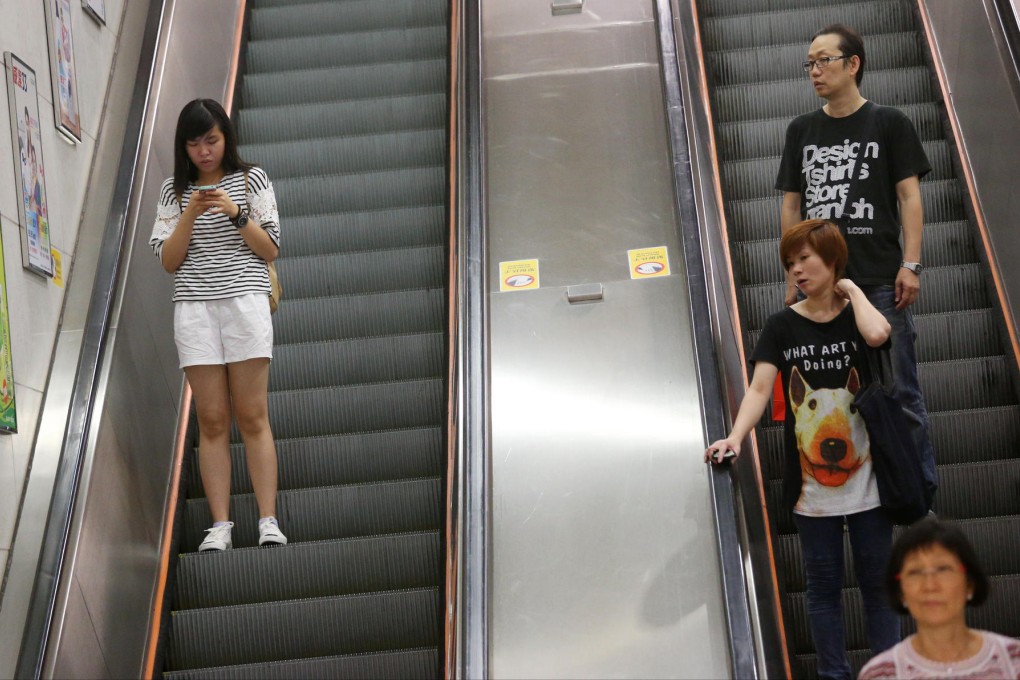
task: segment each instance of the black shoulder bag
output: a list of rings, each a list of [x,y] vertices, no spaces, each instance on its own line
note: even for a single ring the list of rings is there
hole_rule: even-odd
[[[853,403],[864,419],[870,442],[870,451],[882,507],[896,524],[909,525],[926,515],[931,505],[925,487],[920,452],[912,433],[910,418],[917,418],[904,409],[889,385],[892,381],[891,361],[888,348],[872,348],[865,343],[859,354],[864,386],[855,396]]]

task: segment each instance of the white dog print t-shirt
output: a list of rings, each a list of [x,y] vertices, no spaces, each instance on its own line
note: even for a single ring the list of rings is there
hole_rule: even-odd
[[[858,349],[864,342],[857,330],[852,306],[848,304],[836,318],[826,323],[813,322],[789,308],[770,316],[751,357],[753,362],[764,361],[779,367],[786,401],[784,500],[798,514],[810,516],[835,516],[856,513],[879,507],[880,503],[872,466],[869,441],[863,418],[852,405],[853,397],[863,386],[857,363]]]

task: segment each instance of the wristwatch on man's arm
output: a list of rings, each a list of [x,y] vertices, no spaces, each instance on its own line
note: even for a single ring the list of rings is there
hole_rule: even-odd
[[[901,261],[900,267],[911,271],[919,276],[923,268],[922,264],[918,262],[911,262]]]

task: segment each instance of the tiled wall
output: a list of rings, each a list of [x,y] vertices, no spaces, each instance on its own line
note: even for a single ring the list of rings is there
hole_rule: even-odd
[[[18,200],[15,183],[15,153],[10,132],[7,72],[0,90],[0,208],[18,422],[18,434],[0,434],[0,569],[5,573],[39,421],[39,413],[49,373],[67,287],[75,284],[70,275],[97,144],[122,145],[122,139],[98,140],[125,0],[105,0],[106,24],[102,25],[86,14],[79,0],[70,0],[71,21],[82,136],[81,142],[73,145],[64,140],[55,127],[43,0],[3,0],[3,19],[0,23],[0,50],[12,52],[35,71],[37,80],[42,148],[50,223],[51,246],[61,255],[63,274],[63,286],[23,268],[22,256],[23,225],[19,225]]]

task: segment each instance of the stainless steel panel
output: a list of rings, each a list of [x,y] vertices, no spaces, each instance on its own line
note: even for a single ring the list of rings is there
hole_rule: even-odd
[[[1020,109],[1012,93],[1017,86],[1009,58],[1000,52],[1004,47],[999,29],[992,24],[995,14],[987,0],[962,3],[955,0],[922,0],[933,31],[936,51],[935,57],[944,71],[949,89],[949,103],[957,120],[963,152],[973,171],[978,201],[977,209],[983,214],[992,246],[995,266],[1001,279],[1006,299],[1006,313],[1012,318],[1015,329],[1020,325],[1020,269],[1009,264],[1020,260],[1020,240],[1016,236],[1017,211],[1020,205],[1016,190],[1017,159],[1020,155]]]
[[[550,18],[547,6],[502,1],[486,3],[483,18],[491,291],[498,290],[498,261],[539,258],[542,289],[491,294],[493,541],[491,672],[494,677],[726,677],[729,666],[709,485],[701,455],[704,445],[683,265],[680,256],[651,3],[588,1],[582,14]],[[668,246],[672,276],[645,280],[630,280],[627,249]],[[569,304],[569,285],[603,283],[604,297],[600,302]]]
[[[243,0],[208,3],[198,0],[174,0],[164,15],[164,62],[150,98],[132,203],[128,210],[124,263],[105,349],[85,469],[47,655],[46,676],[61,677],[62,670],[79,663],[98,672],[100,659],[108,669],[106,677],[138,677],[142,676],[158,568],[183,377],[178,365],[173,340],[172,277],[161,268],[148,246],[160,185],[172,172],[172,140],[179,110],[189,100],[203,95],[223,100],[231,62],[232,39]],[[89,617],[75,615],[75,598],[82,600]],[[75,642],[90,637],[96,642],[86,647]]]

